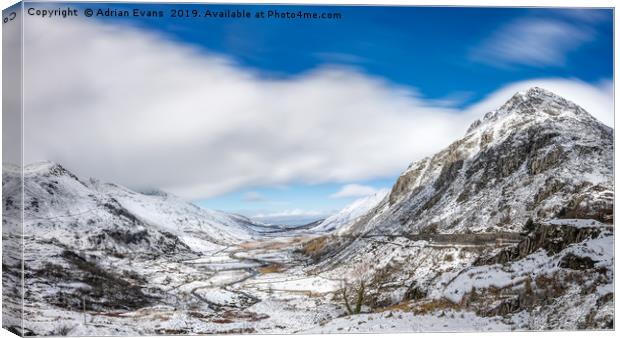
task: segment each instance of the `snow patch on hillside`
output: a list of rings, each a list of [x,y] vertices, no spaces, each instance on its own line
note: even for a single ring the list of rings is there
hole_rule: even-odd
[[[377,206],[386,196],[390,191],[387,189],[382,189],[372,195],[358,199],[341,210],[337,213],[329,217],[311,230],[322,232],[330,232],[339,229],[354,220],[366,214],[370,210]]]

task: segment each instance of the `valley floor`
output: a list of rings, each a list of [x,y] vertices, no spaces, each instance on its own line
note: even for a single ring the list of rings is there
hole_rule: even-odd
[[[51,285],[45,281],[33,280],[27,291],[25,314],[27,333],[42,335],[133,335],[158,334],[288,333],[458,331],[512,330],[516,327],[500,317],[479,317],[474,312],[443,308],[420,315],[397,307],[375,310],[364,308],[360,315],[348,315],[340,294],[345,278],[333,273],[320,273],[315,270],[306,270],[304,258],[294,250],[317,235],[301,234],[291,237],[279,237],[275,234],[263,239],[220,248],[196,258],[175,261],[160,257],[156,259],[107,257],[99,262],[106,271],[121,271],[128,267],[143,279],[143,289],[152,291],[159,298],[156,303],[136,310],[120,311],[93,311],[86,297],[66,295],[75,298],[62,303],[81,302],[82,310],[66,309],[51,305],[45,294],[62,294],[62,289],[73,290],[80,285]],[[368,238],[368,242],[384,241],[385,249],[405,242],[416,243],[406,239]],[[33,243],[30,249],[39,250],[50,243]],[[444,249],[450,245],[423,242],[423,246],[438,246]],[[450,249],[467,246],[467,242],[453,245]],[[98,253],[81,253],[92,257]]]

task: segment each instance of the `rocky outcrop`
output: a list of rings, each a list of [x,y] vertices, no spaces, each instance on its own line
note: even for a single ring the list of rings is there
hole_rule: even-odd
[[[594,219],[607,224],[612,224],[614,219],[613,214],[614,193],[608,186],[598,184],[598,185],[589,187],[572,196],[565,205],[558,213],[558,217],[565,218],[588,219]]]
[[[563,257],[560,262],[559,267],[568,269],[577,270],[585,270],[594,268],[596,261],[595,261],[589,257],[582,257],[571,253]]]
[[[558,224],[538,223],[533,226],[534,230],[515,246],[504,249],[497,254],[491,257],[482,257],[473,264],[479,266],[483,265],[502,264],[523,258],[532,253],[540,249],[544,250],[550,255],[554,254],[559,252],[571,244],[580,242],[588,238],[594,238],[600,234],[606,227],[601,226],[598,222],[593,227],[579,227],[563,224]]]

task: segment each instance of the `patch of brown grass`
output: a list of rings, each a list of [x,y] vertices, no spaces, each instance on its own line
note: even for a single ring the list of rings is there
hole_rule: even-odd
[[[278,273],[284,271],[284,267],[282,265],[274,263],[267,266],[261,267],[258,270],[260,274]]]
[[[248,250],[249,249],[254,249],[259,248],[262,243],[257,241],[252,241],[254,242],[244,242],[239,244],[238,246],[239,248]]]
[[[213,320],[213,322],[223,324],[241,321],[254,322],[263,320],[269,318],[269,316],[265,314],[261,314],[253,312],[247,311],[228,310],[222,313],[218,319]]]
[[[377,313],[378,312],[397,311],[401,311],[406,312],[411,310],[410,302],[406,301],[407,302],[402,302],[397,304],[385,307],[378,309]]]
[[[290,242],[286,242],[276,241],[278,242],[273,242],[269,243],[262,247],[263,249],[270,250],[276,250],[283,249],[291,245],[291,243]]]
[[[453,303],[446,299],[442,298],[443,299],[434,299],[427,302],[417,304],[412,308],[412,312],[417,315],[421,315],[434,312],[438,310],[457,309],[459,308],[459,305]]]
[[[158,321],[164,322],[162,321],[167,321],[172,317],[167,315],[161,314],[156,314],[152,316],[152,320],[156,321],[160,322]]]
[[[252,241],[244,242],[238,245],[240,249],[250,250],[254,249],[275,250],[283,249],[293,245],[300,242],[305,239],[302,237],[291,238],[293,239],[281,240],[274,240],[268,241],[270,240],[260,241]]]
[[[225,318],[221,318],[219,319],[215,319],[211,321],[218,324],[227,324],[235,322],[231,319]]]
[[[322,236],[313,239],[307,242],[303,245],[302,249],[305,254],[309,256],[313,256],[319,253],[326,247],[327,243],[327,236]]]

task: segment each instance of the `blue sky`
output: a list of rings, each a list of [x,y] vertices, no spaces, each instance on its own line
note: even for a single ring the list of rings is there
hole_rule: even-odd
[[[267,172],[282,171],[281,178],[259,177],[258,170],[241,172],[236,177],[224,177],[225,173],[195,174],[211,190],[202,193],[180,187],[181,183],[162,178],[159,185],[192,199],[200,206],[262,217],[266,221],[279,222],[287,213],[286,222],[301,223],[322,217],[375,190],[390,187],[407,164],[439,149],[459,137],[470,120],[464,117],[483,115],[483,111],[472,112],[473,107],[486,107],[489,98],[516,83],[561,83],[572,88],[605,89],[613,77],[613,11],[604,9],[531,9],[432,7],[253,6],[209,5],[210,10],[245,9],[254,13],[261,10],[339,12],[343,19],[329,20],[126,18],[96,18],[105,24],[152,33],[173,46],[191,47],[192,52],[170,58],[187,57],[198,67],[222,59],[226,73],[240,78],[225,95],[242,102],[261,95],[275,101],[288,90],[303,98],[297,107],[293,97],[287,109],[308,115],[319,114],[319,109],[335,109],[331,116],[339,112],[339,104],[355,119],[356,109],[366,106],[393,111],[386,119],[396,120],[404,116],[411,125],[411,133],[403,132],[401,139],[392,139],[388,127],[369,135],[352,130],[358,123],[344,124],[346,131],[354,134],[351,142],[368,142],[371,147],[379,146],[383,139],[401,152],[392,157],[376,154],[380,151],[347,150],[337,156],[353,164],[342,163],[330,165],[321,152],[347,147],[346,139],[311,148],[312,142],[320,143],[320,138],[310,137],[284,149],[279,140],[264,141],[271,152],[284,151],[291,161],[281,163],[251,153],[236,156],[241,146],[232,141],[213,141],[222,149],[231,149],[218,156],[218,162],[203,164],[210,170],[227,161],[237,166],[250,158]],[[139,5],[101,4],[82,6],[91,8],[206,9],[205,5]],[[315,92],[322,91],[317,97],[331,103],[330,92],[351,94],[349,101],[310,108]],[[331,131],[332,121],[326,117],[317,124],[326,128],[326,137],[343,129],[343,124]],[[269,87],[268,93],[245,98],[248,88]],[[234,130],[226,133],[244,140],[259,132]],[[302,160],[317,166],[313,172],[293,169]],[[137,178],[110,177],[130,186]],[[578,102],[597,101],[595,96],[570,98]],[[381,120],[381,113],[367,112],[359,115]],[[212,152],[205,151],[199,154],[187,152],[190,159],[200,156],[209,157]],[[85,168],[83,172],[97,177],[104,174]],[[366,90],[380,93],[377,98],[367,98]],[[259,148],[263,140],[258,136],[251,141]],[[278,110],[278,105],[265,109],[264,116],[270,116],[268,110]],[[168,70],[179,66],[166,59]],[[300,126],[283,125],[279,128],[295,130]],[[368,122],[354,128],[364,128],[374,123]],[[348,105],[352,101],[360,101],[360,106]],[[364,166],[378,170],[355,170]],[[70,161],[57,153],[54,158]],[[348,193],[336,194],[349,186]],[[346,91],[358,83],[361,87]],[[192,92],[192,86],[183,91]]]
[[[211,10],[244,9],[256,11],[276,8],[291,11],[340,12],[344,18],[337,20],[251,20],[217,19],[190,20],[169,18],[164,20],[130,18],[129,24],[163,32],[171,38],[199,46],[210,52],[220,53],[231,57],[245,67],[251,68],[267,76],[279,77],[294,76],[326,63],[346,64],[386,78],[395,83],[415,87],[427,98],[456,100],[461,107],[476,102],[503,84],[523,79],[555,76],[581,79],[590,82],[611,77],[613,72],[613,18],[611,10],[601,9],[464,8],[452,7],[431,7],[299,6],[295,7],[210,5]],[[560,50],[563,60],[545,63],[524,59],[519,62],[508,60],[502,64],[496,64],[476,57],[476,51],[493,43],[494,34],[508,28],[507,35],[524,34],[524,28],[537,22],[545,22],[557,25],[558,30],[547,42],[546,48]],[[202,5],[183,5],[183,8],[205,10]],[[141,7],[153,9],[165,9],[171,7],[150,5]],[[563,46],[565,41],[576,40],[574,46]],[[578,37],[566,28],[584,34]],[[533,38],[539,32],[531,32]]]

